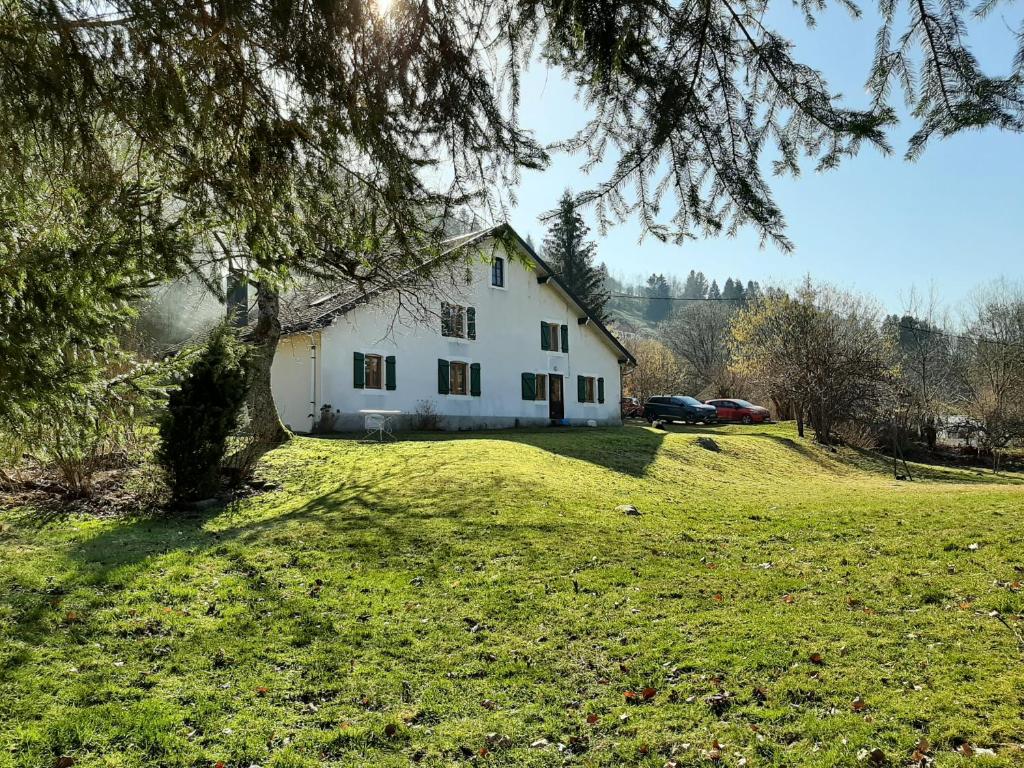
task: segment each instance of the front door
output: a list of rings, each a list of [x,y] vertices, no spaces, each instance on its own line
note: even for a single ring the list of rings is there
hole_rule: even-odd
[[[564,418],[563,376],[552,374],[548,376],[549,384],[549,415],[552,420],[560,420]]]

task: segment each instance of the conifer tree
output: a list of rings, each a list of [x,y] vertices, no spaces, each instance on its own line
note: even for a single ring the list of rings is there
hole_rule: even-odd
[[[722,298],[722,295],[716,280],[713,280],[709,288],[707,296],[708,300],[718,300]]]
[[[600,319],[605,319],[605,305],[609,297],[606,287],[607,272],[603,265],[595,265],[596,245],[587,239],[589,230],[577,208],[574,197],[570,191],[566,190],[559,202],[558,206],[548,217],[551,223],[544,241],[544,257],[560,278],[583,303],[591,313]]]
[[[653,274],[647,279],[646,294],[648,300],[645,315],[648,320],[653,323],[659,323],[670,315],[672,302],[667,299],[671,296],[670,285],[663,274]]]
[[[704,274],[691,269],[686,279],[682,297],[689,299],[701,299],[706,298],[707,294],[708,286],[707,280]]]

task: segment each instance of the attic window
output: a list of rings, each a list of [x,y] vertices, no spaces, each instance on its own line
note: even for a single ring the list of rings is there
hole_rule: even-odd
[[[503,258],[499,257],[495,257],[492,265],[491,278],[491,285],[495,287],[505,287],[505,262]]]

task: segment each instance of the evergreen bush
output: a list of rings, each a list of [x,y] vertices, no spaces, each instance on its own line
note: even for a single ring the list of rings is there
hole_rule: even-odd
[[[248,350],[227,326],[219,326],[190,365],[178,390],[170,395],[166,412],[160,423],[160,445],[156,457],[167,473],[173,497],[178,501],[198,500],[216,495],[220,487],[220,475],[230,436],[237,426],[239,415],[247,393]]]

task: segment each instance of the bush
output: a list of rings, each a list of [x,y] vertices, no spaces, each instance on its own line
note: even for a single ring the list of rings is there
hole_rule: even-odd
[[[413,415],[412,424],[412,428],[417,431],[436,431],[440,429],[441,425],[441,418],[436,409],[433,402],[429,400],[419,400]]]
[[[0,484],[11,486],[19,484],[25,471],[32,468],[53,476],[62,490],[73,496],[82,497],[94,494],[96,473],[107,470],[122,469],[138,460],[148,451],[147,428],[160,400],[166,395],[164,387],[170,366],[162,364],[138,364],[112,377],[112,370],[101,372],[108,378],[100,378],[64,396],[48,396],[19,408],[4,429],[0,430]]]
[[[227,326],[221,325],[192,361],[178,390],[171,394],[165,414],[160,423],[160,444],[156,457],[166,472],[174,499],[180,501],[201,499],[216,495],[220,488],[220,475],[229,437],[237,425],[240,411],[247,393],[248,351]]]

